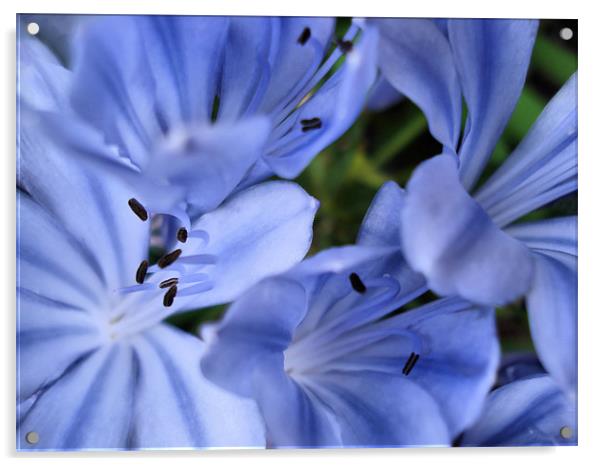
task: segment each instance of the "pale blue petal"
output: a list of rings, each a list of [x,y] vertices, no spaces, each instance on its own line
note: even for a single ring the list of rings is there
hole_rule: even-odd
[[[75,41],[73,86],[71,100],[73,107],[78,114],[101,131],[108,142],[119,146],[123,156],[129,157],[134,163],[141,165],[146,162],[154,138],[162,132],[155,111],[155,80],[149,69],[148,57],[143,53],[146,42],[152,39],[142,37],[139,32],[139,27],[145,17],[117,16],[107,16],[87,23],[82,27]],[[163,82],[163,89],[168,86]]]
[[[515,381],[496,390],[489,396],[484,410],[478,422],[465,433],[462,439],[462,446],[532,446],[577,445],[577,428],[576,407],[565,398],[562,392],[549,376],[542,375]],[[569,427],[571,435],[567,440],[561,436],[561,429]]]
[[[291,270],[287,275],[304,280],[326,274],[344,273],[345,271],[359,267],[370,261],[380,259],[395,252],[393,248],[389,247],[382,247],[360,246],[351,245],[331,248],[322,251],[303,261]]]
[[[20,402],[25,401],[45,386],[55,381],[74,362],[102,345],[106,338],[99,329],[99,317],[92,316],[85,311],[37,293],[27,288],[18,288],[17,329],[17,397]],[[35,288],[35,283],[28,283],[31,287]]]
[[[460,177],[464,186],[469,189],[476,183],[509,119],[521,93],[524,83],[539,22],[534,20],[494,19],[449,19],[448,24],[449,38],[468,111],[468,116],[460,153]]]
[[[163,179],[178,189],[186,189],[186,199],[190,207],[190,212],[194,216],[213,210],[229,195],[243,178],[252,165],[261,157],[269,134],[270,127],[269,120],[263,117],[251,117],[228,123],[219,123],[215,125],[198,127],[188,135],[184,136],[185,140],[173,147],[167,146],[154,156],[141,176],[147,176],[161,186]]]
[[[479,190],[475,197],[490,214],[497,225],[506,225],[523,215],[577,189],[577,75],[575,74],[547,105],[519,146]]]
[[[124,154],[140,167],[147,162],[150,150],[157,138],[190,122],[209,123],[218,84],[219,73],[228,23],[228,18],[180,16],[109,16],[86,23],[78,40],[74,66],[76,83],[72,99],[74,107],[82,116],[105,134],[107,141],[118,145]]]
[[[319,152],[340,137],[353,123],[364,106],[366,96],[376,77],[376,66],[375,59],[378,34],[372,26],[366,26],[359,41],[347,55],[344,63],[313,96],[287,119],[292,125],[288,133],[271,144],[264,160],[278,176],[289,178],[296,177],[315,156]],[[321,127],[307,132],[303,131],[301,120],[319,118],[321,122]]]
[[[568,216],[516,224],[505,228],[505,232],[525,243],[528,247],[537,252],[562,261],[571,261],[570,257],[577,257],[577,216]]]
[[[270,354],[261,361],[253,375],[253,384],[254,396],[265,420],[269,446],[276,448],[325,447],[335,447],[342,446],[340,428],[330,408],[314,393],[288,376],[283,369],[283,354]]]
[[[281,17],[283,18],[271,18],[278,23],[277,27],[273,24],[273,33],[277,36],[276,47],[270,70],[270,83],[258,111],[271,113],[282,108],[296,97],[300,98],[304,96],[297,96],[298,92],[305,86],[311,77],[317,70],[330,44],[329,42],[333,33],[335,20],[331,18],[309,17]],[[299,43],[299,38],[306,27],[310,29],[311,38],[303,45]]]
[[[136,196],[133,188],[115,176],[104,175],[82,161],[93,158],[97,154],[84,154],[52,137],[40,115],[33,115],[23,111],[19,143],[18,184],[68,233],[73,241],[84,250],[85,257],[93,257],[102,273],[103,281],[110,292],[131,281],[142,259],[147,258],[149,229],[148,223],[142,222],[133,213],[128,205],[128,200]],[[98,153],[106,149],[101,146]]]
[[[370,206],[362,222],[358,235],[357,242],[359,245],[383,247],[389,246],[394,247],[400,247],[400,239],[401,213],[405,195],[403,190],[394,182],[390,181],[385,183],[379,190],[372,201]]]
[[[102,349],[80,359],[68,368],[60,379],[47,387],[40,393],[30,409],[23,413],[18,423],[17,438],[17,449],[50,449],[71,450],[89,448],[123,448],[127,446],[134,394],[134,370],[132,352],[126,345],[120,344],[109,348]],[[27,444],[25,437],[30,430],[39,434],[39,442],[34,445]]]
[[[166,214],[177,218],[180,222],[180,226],[190,227],[190,216],[186,209],[186,196],[191,184],[168,184],[165,173],[169,173],[176,179],[178,174],[176,168],[181,167],[183,160],[175,159],[185,155],[180,152],[158,153],[161,157],[153,163],[147,173],[141,173],[139,168],[126,157],[122,157],[116,152],[115,147],[106,145],[102,140],[102,134],[76,117],[64,116],[60,119],[53,118],[51,114],[45,112],[42,119],[33,116],[36,121],[34,133],[40,138],[50,138],[53,145],[61,152],[66,164],[80,167],[82,171],[92,174],[97,179],[126,187],[129,198],[135,198],[144,206],[149,215],[158,214]],[[216,176],[221,175],[225,180],[232,182],[224,172],[228,170],[229,163],[238,166],[238,158],[227,152],[225,159],[209,162],[203,157],[193,159],[193,163],[210,164]],[[218,134],[229,129],[212,127],[212,129],[203,128],[202,139],[210,141]],[[224,194],[220,185],[217,195],[218,200]],[[146,224],[138,222],[138,226],[147,229]],[[28,137],[22,137],[23,142],[28,144]],[[159,167],[169,167],[162,173]],[[223,149],[224,145],[218,143],[218,149]],[[246,127],[249,122],[243,122],[241,127]],[[199,189],[194,182],[193,188]],[[27,116],[31,112],[22,112]],[[232,174],[236,177],[236,169]],[[170,165],[169,161],[175,162]],[[28,167],[27,163],[22,165]]]
[[[103,277],[98,258],[90,253],[80,242],[71,235],[42,207],[25,194],[19,192],[17,197],[19,233],[17,237],[17,253],[18,265],[17,286],[27,289],[31,292],[54,301],[61,302],[70,307],[92,312],[94,307],[100,308],[105,302],[105,298]]]
[[[424,278],[409,267],[401,250],[401,214],[405,200],[405,192],[394,182],[387,182],[382,186],[374,197],[364,217],[358,233],[357,244],[361,246],[384,247],[394,248],[395,252],[371,263],[356,268],[356,273],[361,270],[364,277],[380,277],[386,274],[395,277],[401,286],[399,292],[398,301],[391,304],[400,306],[425,290]]]
[[[17,89],[19,105],[26,105],[33,109],[49,111],[68,111],[70,86],[72,77],[70,71],[63,67],[49,49],[37,39],[23,35],[18,42],[18,61],[17,78],[18,84]]]
[[[160,325],[135,338],[132,343],[137,364],[135,375],[137,379],[137,387],[132,427],[131,448],[150,448],[261,447],[265,446],[264,426],[254,403],[226,392],[209,382],[201,375],[200,362],[205,346],[200,340],[165,325]]]
[[[274,33],[273,29],[278,29],[277,20],[265,17],[242,17],[231,19],[229,26],[225,45],[219,99],[218,121],[231,121],[240,118],[255,108],[265,93],[270,80],[270,61],[271,49],[277,46],[272,43]]]
[[[576,396],[577,372],[577,272],[554,259],[536,253],[535,258],[535,273],[532,287],[527,297],[527,306],[532,339],[540,360],[548,372],[556,379],[559,386],[571,396]]]
[[[363,372],[347,372],[331,371],[326,374],[317,375],[314,382],[309,386],[335,414],[341,429],[342,444],[346,447],[358,448],[368,447],[446,446],[450,444],[450,437],[439,408],[431,396],[421,387],[397,375],[385,374],[367,371]]]
[[[376,371],[400,378],[421,387],[438,407],[439,415],[445,422],[449,442],[477,419],[487,394],[495,380],[500,354],[495,325],[495,316],[492,309],[479,308],[457,298],[447,298],[354,331],[353,335],[345,337],[347,354],[324,364],[329,370],[366,371]],[[412,351],[420,355],[419,360],[408,375],[402,375],[404,366]]]
[[[450,151],[455,151],[459,136],[461,125],[462,101],[460,87],[449,42],[434,22],[428,19],[384,19],[376,21],[380,32],[379,65],[385,77],[397,90],[410,99],[423,111],[428,121],[431,134]]]
[[[219,389],[205,380],[200,373],[200,360],[203,349],[202,341],[166,326],[159,326],[127,342],[122,341],[81,358],[69,367],[57,381],[43,388],[31,405],[20,413],[18,432],[18,448],[53,449],[99,449],[104,448],[127,449],[172,447],[261,447],[265,445],[264,428],[256,406],[251,402],[240,399]],[[40,437],[39,443],[32,447],[23,440],[28,431],[36,431]]]
[[[210,16],[140,16],[134,18],[138,27],[137,35],[143,42],[143,47],[138,53],[146,53],[149,69],[142,71],[152,75],[157,87],[154,94],[157,115],[168,131],[174,129],[184,122],[193,122],[205,123],[209,122],[212,114],[214,99],[217,94],[225,44],[230,18]],[[128,86],[135,85],[129,81]]]
[[[498,229],[481,207],[468,195],[460,183],[455,160],[449,156],[443,155],[431,159],[418,166],[408,184],[405,205],[402,214],[402,240],[404,253],[411,267],[424,274],[431,289],[440,295],[458,295],[476,303],[497,306],[517,299],[527,291],[531,283],[533,267],[531,253],[525,245]]]
[[[344,325],[359,324],[358,318],[364,323],[380,318],[420,295],[425,291],[424,279],[409,268],[398,249],[363,246],[359,245],[328,249],[304,261],[292,269],[287,275],[302,282],[308,293],[310,304],[310,311],[297,330],[297,338],[302,338],[321,325],[335,325],[341,329]],[[352,273],[357,274],[371,289],[365,295],[354,292],[349,278]],[[354,319],[349,314],[349,309],[357,305],[363,307],[368,306],[370,310],[365,309]]]
[[[295,281],[279,277],[264,280],[244,294],[230,306],[210,345],[202,361],[203,372],[208,379],[226,389],[244,396],[253,396],[253,375],[262,359],[274,354],[280,354],[289,346],[296,328],[307,310],[306,295],[302,286]]]
[[[264,277],[284,272],[302,259],[310,248],[312,237],[312,226],[318,202],[295,183],[276,181],[261,184],[243,191],[230,198],[219,208],[203,216],[193,225],[193,229],[205,230],[210,236],[209,243],[198,252],[194,252],[195,245],[183,245],[183,255],[203,253],[217,256],[217,262],[210,272],[214,286],[213,289],[195,297],[192,302],[199,307],[222,303],[231,301],[252,285],[258,282]]]

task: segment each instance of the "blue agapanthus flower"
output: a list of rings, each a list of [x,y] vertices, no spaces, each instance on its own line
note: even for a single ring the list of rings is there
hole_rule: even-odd
[[[476,419],[494,379],[499,357],[493,309],[473,305],[456,298],[446,298],[394,316],[389,315],[425,291],[423,279],[406,266],[399,250],[399,204],[403,202],[403,193],[393,182],[383,187],[374,201],[362,225],[357,245],[326,250],[303,262],[284,274],[264,280],[246,293],[230,307],[211,340],[202,364],[203,373],[213,382],[235,393],[255,400],[265,421],[268,444],[273,447],[449,445],[453,439]]]
[[[126,201],[136,190],[118,177],[99,176],[90,165],[76,163],[77,157],[68,153],[75,149],[48,135],[39,114],[22,110],[19,121],[18,212],[18,327],[17,331],[18,379],[18,448],[46,449],[265,446],[263,425],[253,405],[221,390],[202,378],[199,367],[204,344],[197,339],[160,321],[176,312],[230,301],[265,276],[284,271],[302,259],[310,246],[317,202],[294,183],[281,181],[266,182],[240,191],[216,208],[195,220],[177,250],[165,255],[152,267],[148,263],[150,224],[139,219]],[[24,440],[29,432],[36,432],[40,441],[33,446]]]
[[[289,178],[298,175],[319,151],[335,140],[352,124],[359,113],[376,74],[375,53],[377,35],[371,26],[359,27],[354,21],[342,37],[334,37],[334,18],[187,17],[169,16],[108,16],[104,17],[82,17],[74,29],[69,67],[64,67],[39,41],[23,38],[20,53],[20,101],[45,111],[61,114],[50,118],[54,133],[79,147],[106,143],[112,147],[112,158],[99,160],[106,169],[117,172],[141,192],[139,202],[148,212],[175,215],[185,227],[187,214],[196,217],[214,208],[233,192],[274,175]]]
[[[578,436],[576,409],[574,405],[554,379],[546,374],[537,374],[513,381],[494,390],[488,397],[484,408],[478,421],[463,434],[460,444],[464,446],[535,446],[576,445]]]
[[[574,396],[576,383],[577,245],[575,216],[516,224],[523,216],[577,189],[577,78],[573,76],[545,108],[522,142],[497,171],[475,190],[475,184],[479,179],[521,93],[537,28],[537,22],[528,20],[450,20],[438,23],[428,20],[383,20],[377,24],[381,34],[379,63],[387,81],[415,102],[425,112],[431,132],[443,145],[443,154],[418,165],[407,186],[407,199],[402,214],[403,250],[410,265],[425,276],[431,289],[442,295],[459,295],[473,302],[486,305],[502,305],[526,295],[532,337],[542,363],[565,390]],[[461,128],[462,96],[466,103],[468,114],[462,142],[457,146]]]

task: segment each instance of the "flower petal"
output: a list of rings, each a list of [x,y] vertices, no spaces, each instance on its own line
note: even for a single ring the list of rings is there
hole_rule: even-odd
[[[394,182],[390,181],[385,183],[379,190],[372,201],[370,206],[363,220],[358,235],[357,242],[359,245],[389,247],[399,247],[400,243],[400,237],[401,211],[403,206],[405,194],[403,190]]]
[[[144,16],[134,17],[138,27],[138,35],[144,42],[144,47],[138,52],[146,52],[150,70],[156,84],[156,100],[157,112],[170,129],[184,122],[193,122],[206,123],[210,121],[215,97],[218,93],[219,79],[219,68],[223,59],[226,37],[230,21],[229,17],[175,16]]]
[[[139,33],[139,23],[144,20],[129,16],[109,16],[93,21],[89,21],[80,29],[80,33],[75,41],[73,86],[71,102],[75,111],[83,118],[102,132],[108,143],[118,145],[124,155],[140,166],[147,160],[151,142],[156,134],[160,134],[160,127],[156,117],[154,100],[155,82],[149,68],[147,57],[143,54],[144,40]]]
[[[525,214],[577,189],[577,75],[575,74],[547,105],[519,146],[477,192],[475,197],[499,226],[506,225]]]
[[[485,212],[466,192],[459,181],[455,160],[450,156],[442,155],[422,163],[415,171],[408,184],[405,206],[402,212],[402,240],[404,254],[412,268],[424,274],[431,289],[440,295],[458,295],[478,304],[500,305],[518,298],[528,290],[531,282],[533,265],[530,251],[522,244],[497,228]]]
[[[379,65],[386,79],[400,92],[412,100],[425,113],[432,135],[450,151],[455,152],[461,126],[462,101],[459,83],[449,42],[445,36],[432,20],[411,18],[413,19],[388,19],[376,20],[380,33],[379,58]]]
[[[288,272],[287,276],[299,281],[307,289],[310,311],[296,331],[296,339],[302,339],[323,325],[333,326],[343,331],[346,325],[359,325],[383,317],[424,292],[424,281],[421,276],[410,270],[405,263],[398,249],[357,246],[347,246],[328,249],[302,262]],[[367,293],[356,293],[349,278],[355,274],[370,287]],[[359,310],[354,314],[350,314],[350,309],[357,306]]]
[[[66,369],[76,361],[102,345],[107,337],[99,331],[98,321],[83,310],[72,307],[65,303],[39,294],[27,288],[18,288],[17,351],[17,395],[19,402],[26,400],[62,375]]]
[[[147,258],[149,229],[147,223],[143,222],[133,214],[127,201],[135,195],[132,188],[117,177],[98,172],[93,166],[83,162],[89,154],[82,154],[65,144],[61,138],[52,137],[42,115],[23,111],[21,117],[21,126],[19,134],[19,154],[18,183],[69,235],[69,240],[74,241],[86,257],[95,259],[107,288],[112,291],[131,281],[142,259]],[[90,160],[97,154],[90,154]]]
[[[577,372],[577,272],[556,260],[536,253],[534,283],[527,297],[527,305],[532,338],[539,357],[546,370],[556,379],[560,387],[571,396],[576,396]]]
[[[358,43],[354,44],[353,49],[347,53],[345,63],[319,89],[313,96],[288,118],[293,124],[289,132],[270,146],[264,160],[279,177],[295,178],[318,153],[342,135],[354,122],[364,106],[367,94],[376,77],[376,66],[375,59],[377,40],[377,33],[372,26],[366,26]],[[319,118],[321,126],[306,132],[301,124],[301,120],[309,120]]]
[[[542,375],[516,381],[497,389],[489,395],[485,408],[478,422],[465,433],[462,439],[462,446],[524,446],[577,445],[577,423],[575,406],[569,403],[551,377]],[[571,436],[567,439],[563,437],[561,432]]]
[[[28,37],[23,34],[18,41],[18,91],[19,105],[26,105],[32,108],[48,111],[68,110],[68,101],[71,82],[71,73],[61,65],[57,59],[47,47],[37,39]]]
[[[387,182],[379,189],[363,219],[357,238],[357,244],[361,246],[384,247],[395,248],[395,252],[383,258],[356,268],[356,273],[361,270],[364,277],[380,277],[384,275],[394,276],[401,286],[399,293],[399,306],[405,304],[408,300],[424,291],[426,285],[422,276],[411,269],[401,251],[401,214],[405,200],[405,193],[395,182]]]
[[[509,119],[521,93],[524,83],[539,22],[534,20],[496,19],[450,19],[448,23],[448,34],[468,111],[468,118],[460,153],[460,177],[464,186],[469,189],[476,183]]]
[[[270,131],[270,123],[266,117],[250,117],[231,123],[219,123],[209,126],[199,126],[188,137],[184,146],[166,147],[152,159],[142,175],[149,177],[160,185],[162,180],[166,180],[175,187],[186,190],[186,199],[191,207],[192,215],[198,215],[213,210],[231,193],[250,168],[261,156]]]
[[[258,404],[265,420],[269,446],[278,448],[323,447],[336,447],[342,444],[338,425],[328,407],[310,391],[305,389],[287,375],[283,369],[283,359],[282,354],[271,354],[259,364],[253,378],[253,385],[254,397]]]
[[[18,425],[17,449],[67,450],[114,448],[125,448],[128,444],[128,437],[134,399],[134,370],[132,352],[126,345],[121,344],[110,348],[101,349],[71,365],[57,381],[44,389],[30,408],[21,414]],[[26,434],[31,431],[38,432],[39,442],[32,446],[25,441]]]
[[[265,445],[264,427],[254,402],[241,399],[220,389],[207,381],[200,372],[200,362],[205,346],[200,340],[165,325],[159,325],[133,340],[133,347],[138,363],[136,375],[138,384],[136,395],[131,442],[131,448],[154,448],[261,447]]]
[[[566,216],[538,221],[515,224],[505,229],[507,233],[525,243],[528,247],[537,252],[558,260],[570,266],[572,265],[573,258],[577,256],[577,216]]]
[[[457,298],[446,298],[420,307],[355,331],[353,335],[345,338],[348,354],[333,360],[324,366],[330,371],[344,370],[359,373],[365,371],[384,373],[421,388],[432,400],[425,405],[434,404],[445,424],[446,439],[443,443],[451,441],[476,420],[483,406],[486,396],[494,382],[500,355],[499,345],[496,334],[494,313],[492,309],[479,308]],[[404,366],[413,352],[419,355],[419,359],[408,375],[403,374]]]
[[[363,447],[438,446],[450,445],[450,438],[438,406],[424,389],[398,376],[367,371],[359,373],[334,371],[327,374],[316,376],[316,383],[310,386],[334,414],[341,428],[342,443],[346,447],[358,448]]]
[[[301,285],[294,281],[284,278],[277,277],[264,280],[237,299],[230,307],[212,340],[202,362],[203,372],[208,379],[220,386],[242,396],[253,396],[253,374],[261,360],[275,354],[282,353],[289,345],[296,327],[304,316],[306,311],[306,302],[305,291]]]
[[[330,44],[330,40],[334,29],[335,19],[326,17],[283,17],[272,20],[278,22],[278,26],[274,28],[274,32],[277,36],[276,50],[271,65],[269,86],[259,108],[260,112],[272,113],[280,109],[285,105],[306,85],[310,78],[317,70]],[[304,45],[298,41],[306,27],[310,29],[310,37]]]
[[[258,282],[264,277],[285,271],[303,258],[311,244],[313,219],[319,203],[295,183],[274,181],[261,184],[238,193],[225,202],[221,207],[201,217],[192,228],[203,230],[209,234],[210,240],[207,246],[203,248],[202,253],[217,256],[217,262],[211,272],[214,288],[198,296],[194,301],[195,306],[206,306],[231,301],[252,285]],[[188,254],[188,249],[184,248],[183,256]]]
[[[219,97],[219,109],[217,115],[218,121],[233,121],[243,116],[250,110],[256,106],[265,93],[270,79],[270,57],[272,50],[276,45],[272,43],[274,31],[277,27],[273,18],[263,17],[242,17],[230,19],[224,53],[222,73]]]
[[[173,447],[260,447],[265,445],[264,428],[255,405],[225,392],[207,382],[201,375],[199,367],[203,346],[199,340],[165,326],[158,326],[142,335],[134,337],[130,343],[122,341],[82,358],[68,368],[61,378],[41,391],[32,405],[20,414],[18,433],[19,449],[33,448],[23,441],[27,432],[36,431],[41,440],[33,449],[99,449],[103,448],[126,449]]]
[[[91,255],[88,250],[53,219],[49,213],[26,194],[18,191],[18,218],[19,234],[17,240],[17,255],[19,272],[16,286],[25,288],[38,295],[55,301],[59,301],[70,307],[93,312],[95,307],[99,308],[105,303],[103,275],[97,258]]]

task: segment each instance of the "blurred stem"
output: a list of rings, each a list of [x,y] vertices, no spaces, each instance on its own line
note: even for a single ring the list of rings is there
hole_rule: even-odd
[[[370,163],[363,152],[358,151],[355,157],[354,157],[350,172],[351,176],[358,182],[363,184],[371,188],[378,189],[389,179],[377,170],[375,164]]]
[[[406,147],[424,131],[427,129],[427,122],[421,111],[415,110],[410,118],[406,122],[402,124],[399,130],[388,138],[387,142],[380,147],[371,158],[375,167],[381,167],[390,160],[404,148]]]
[[[577,69],[577,56],[573,53],[561,45],[545,37],[540,35],[537,40],[534,46],[531,63],[532,67],[544,75],[549,77],[557,86],[562,86],[565,82]]]
[[[498,168],[503,162],[507,157],[511,151],[510,146],[504,137],[499,139],[499,140],[493,152],[491,159],[491,164],[494,168]]]

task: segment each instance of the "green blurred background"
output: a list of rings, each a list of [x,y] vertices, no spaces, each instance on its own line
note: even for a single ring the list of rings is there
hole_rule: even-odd
[[[392,180],[404,186],[418,163],[440,152],[441,146],[430,136],[424,116],[407,98],[383,112],[365,112],[347,133],[318,156],[313,161],[297,180],[307,191],[322,202],[314,226],[314,238],[310,254],[329,247],[353,243],[363,216],[377,190],[385,181]],[[493,154],[485,176],[499,167],[524,136],[546,104],[577,69],[577,40],[578,32],[576,20],[541,20],[525,87],[508,125]],[[524,303],[520,301],[498,310],[498,330],[504,351],[519,351],[532,349]],[[200,326],[221,316],[225,308],[219,307],[180,314],[171,318],[170,323],[190,332],[198,333]],[[577,193],[560,199],[530,215],[527,219],[537,219],[577,213]],[[410,308],[437,298],[430,293],[405,307]],[[569,27],[574,35],[568,40],[561,38],[560,31]],[[343,29],[349,20],[340,18],[338,25]]]

